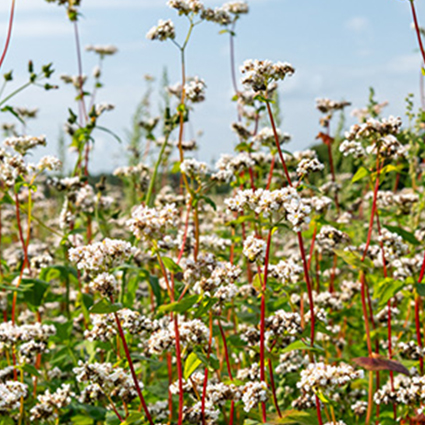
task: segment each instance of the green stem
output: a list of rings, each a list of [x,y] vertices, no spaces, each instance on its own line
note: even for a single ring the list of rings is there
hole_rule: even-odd
[[[159,167],[162,161],[162,158],[169,140],[169,135],[168,132],[163,143],[157,160],[155,166],[153,174],[149,185],[148,192],[147,191],[145,202],[148,207],[151,205],[153,191],[155,184],[155,182]]]

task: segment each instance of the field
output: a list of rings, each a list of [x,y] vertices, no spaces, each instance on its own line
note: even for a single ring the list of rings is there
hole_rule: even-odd
[[[145,36],[161,49],[166,42],[177,49],[182,80],[176,85],[164,84],[158,96],[163,100],[159,117],[148,112],[152,101],[151,76],[146,76],[147,92],[133,118],[134,125],[125,142],[108,127],[107,115],[114,106],[96,101],[103,84],[104,60],[118,51],[114,45],[89,45],[85,49],[100,60],[91,77],[86,77],[78,59],[79,75],[61,75],[61,83],[75,89],[75,102],[69,106],[60,158],[49,154],[34,162],[33,152],[46,145],[46,136],[26,134],[27,122],[38,114],[34,109],[12,107],[12,99],[32,86],[47,91],[59,89],[52,81],[54,63],[38,67],[29,61],[27,82],[19,86],[12,72],[4,72],[0,98],[3,137],[0,160],[0,424],[217,425],[297,424],[304,425],[425,424],[424,326],[425,220],[425,111],[414,103],[413,94],[405,94],[405,116],[386,115],[387,103],[378,101],[372,88],[367,106],[353,111],[350,102],[318,98],[315,103],[320,120],[316,144],[307,149],[291,152],[285,146],[291,139],[282,126],[280,90],[297,71],[290,63],[251,58],[237,64],[235,58],[238,24],[249,12],[249,4],[234,0],[212,9],[198,0],[170,0],[166,3],[175,13],[175,19],[186,23],[187,34],[177,34],[172,20],[160,20]],[[230,123],[236,141],[234,154],[222,154],[213,168],[196,158],[197,141],[189,137],[192,114],[206,98],[207,82],[191,73],[186,60],[197,25],[214,25],[228,40],[235,121]],[[101,132],[126,145],[128,163],[102,176],[91,174],[94,142]],[[84,3],[79,0],[46,0],[62,8],[75,31],[76,47],[81,58],[78,30]],[[424,31],[419,25],[414,0],[403,1],[412,15],[420,56],[425,63]],[[12,36],[15,1],[12,0],[7,38],[0,59],[1,71]],[[63,164],[66,147],[72,149],[74,162],[69,172]],[[358,123],[347,127],[344,119],[351,110]]]

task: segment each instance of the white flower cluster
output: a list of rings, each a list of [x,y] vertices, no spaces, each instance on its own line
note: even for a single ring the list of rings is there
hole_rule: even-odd
[[[44,394],[38,396],[37,398],[39,402],[30,410],[31,417],[30,418],[31,421],[38,420],[48,421],[58,419],[57,409],[63,408],[67,406],[71,403],[71,397],[75,395],[71,392],[71,388],[69,384],[62,384],[54,393],[50,393],[49,389],[46,390]]]
[[[98,292],[102,295],[109,298],[109,297],[114,295],[118,292],[120,287],[114,275],[106,272],[103,272],[98,275],[90,282],[89,287],[93,292]]]
[[[42,136],[20,136],[10,137],[4,140],[4,145],[13,149],[22,155],[26,155],[27,151],[38,146],[46,146],[46,138],[43,134]]]
[[[291,373],[296,372],[301,369],[302,366],[308,364],[309,360],[307,355],[303,356],[298,350],[294,350],[280,355],[279,360],[279,364],[275,367],[276,374],[283,375]]]
[[[273,63],[268,60],[255,60],[249,59],[244,62],[240,69],[242,74],[244,74],[241,83],[250,88],[256,92],[266,90],[269,83],[273,81],[282,80],[287,76],[291,76],[296,70],[288,63],[279,62]]]
[[[28,174],[29,170],[28,166],[25,164],[24,159],[20,154],[11,155],[7,154],[4,150],[0,150],[0,181],[5,185],[9,187],[13,186],[16,182],[19,176],[23,176]]]
[[[340,420],[336,421],[336,422],[334,421],[325,423],[324,425],[346,425],[346,423],[344,421]]]
[[[102,56],[112,55],[116,53],[118,50],[116,46],[112,45],[89,45],[84,49],[89,52],[93,52]]]
[[[61,162],[57,157],[49,155],[45,156],[43,156],[39,161],[36,167],[38,171],[49,170],[51,171],[58,170],[62,167],[62,163]]]
[[[132,218],[126,222],[127,225],[133,233],[138,239],[143,239],[154,238],[161,239],[168,228],[172,228],[176,226],[179,213],[175,205],[176,204],[169,204],[159,208],[151,208],[141,205],[134,209],[131,215]]]
[[[56,333],[56,328],[52,325],[44,325],[38,322],[31,324],[25,324],[18,326],[10,321],[0,323],[0,342],[7,343],[25,342],[32,341],[41,341],[45,342],[48,338]]]
[[[379,237],[378,235],[378,241],[382,243],[384,247],[384,251],[386,260],[387,261],[391,262],[399,258],[405,254],[408,253],[409,249],[408,244],[404,243],[403,238],[399,235],[395,233],[391,232],[387,229],[383,228]]]
[[[363,370],[355,371],[352,366],[342,363],[337,366],[328,365],[322,362],[315,363],[317,364],[310,363],[305,370],[301,371],[301,378],[297,385],[298,388],[307,393],[314,391],[319,389],[330,393],[339,387],[345,385],[354,380],[363,378],[364,373]]]
[[[207,342],[209,338],[209,330],[202,321],[195,319],[186,321],[182,318],[180,316],[178,322],[180,341],[182,347],[191,347],[195,345],[203,344]],[[154,354],[161,355],[175,345],[175,328],[174,321],[164,321],[162,324],[162,328],[153,333],[147,342],[149,354]]]
[[[132,166],[127,166],[119,167],[114,170],[113,175],[121,178],[134,176],[143,182],[149,179],[150,175],[150,171],[149,167],[142,163]]]
[[[299,163],[297,167],[296,171],[299,176],[304,176],[312,172],[321,171],[324,169],[324,165],[317,159],[316,158],[312,159],[302,159]]]
[[[274,148],[276,145],[275,137],[273,129],[269,127],[265,127],[261,129],[253,139],[253,141],[265,146]],[[280,129],[276,129],[277,134],[278,136],[279,144],[289,143],[292,137],[287,133],[282,133]]]
[[[332,226],[328,225],[324,225],[321,229],[317,236],[317,244],[322,252],[330,252],[339,245],[343,243],[348,243],[349,239],[348,235]]]
[[[187,99],[193,103],[199,103],[205,100],[205,93],[206,85],[204,80],[196,76],[189,79],[185,86],[185,91]]]
[[[273,213],[281,212],[290,223],[295,231],[300,231],[301,227],[304,223],[309,223],[310,219],[308,215],[312,211],[307,202],[300,196],[295,188],[291,187],[285,187],[285,188],[273,191],[259,189],[255,191],[250,189],[237,192],[236,197],[225,199],[225,204],[229,210],[237,212],[243,212],[245,208],[259,214],[263,214],[264,217],[268,217]]]
[[[351,105],[351,103],[346,101],[336,101],[325,98],[317,98],[316,101],[316,108],[321,112],[326,114],[335,112],[336,111],[344,109],[346,107]]]
[[[251,168],[255,166],[255,162],[251,155],[245,152],[242,152],[234,157],[230,155],[221,155],[220,159],[216,162],[216,168],[219,170],[214,174],[212,175],[212,179],[222,182],[228,182],[235,178],[240,172],[246,169]]]
[[[248,140],[252,135],[251,131],[244,125],[238,122],[234,122],[231,126],[232,130],[238,135],[238,137],[244,140]]]
[[[392,388],[391,382],[387,382],[383,387],[375,392],[374,397],[374,402],[379,405],[382,404],[386,404],[395,403],[405,405],[415,405],[423,403],[425,396],[425,377],[421,376],[416,376],[410,377],[403,375],[397,375],[394,379],[394,391]]]
[[[70,261],[76,263],[78,269],[87,271],[88,272],[99,272],[106,271],[128,260],[131,256],[135,254],[136,250],[130,243],[122,240],[105,238],[102,242],[98,242],[88,245],[69,249],[69,257]]]
[[[402,356],[411,360],[419,360],[419,359],[424,357],[425,353],[425,349],[422,347],[418,346],[417,342],[412,340],[406,343],[404,342],[399,342],[397,346]]]
[[[216,297],[224,301],[228,301],[236,295],[238,291],[238,287],[233,283],[239,278],[243,271],[239,267],[227,262],[228,263],[219,263],[208,278],[203,278],[196,283],[193,288],[196,293],[203,293],[208,296]]]
[[[7,381],[4,383],[0,383],[0,414],[6,414],[10,411],[19,408],[21,399],[26,397],[28,393],[28,389],[26,384],[16,381]]]
[[[363,401],[356,401],[352,406],[351,404],[351,409],[356,416],[362,416],[366,413],[367,409],[367,402]]]
[[[245,240],[243,246],[243,254],[247,257],[250,262],[263,261],[265,257],[266,249],[266,243],[264,240],[260,239],[253,235],[249,235]]]
[[[170,19],[165,21],[161,19],[158,21],[158,25],[151,28],[146,35],[146,38],[150,40],[155,40],[164,41],[168,39],[175,39],[175,28],[173,23]]]
[[[357,141],[353,140],[345,140],[340,144],[339,149],[339,151],[346,157],[351,155],[355,158],[361,158],[365,156],[366,152],[361,143]]]
[[[225,3],[222,7],[230,13],[231,13],[235,15],[247,14],[249,12],[249,8],[248,4],[244,1],[232,1]]]
[[[91,385],[95,384],[99,386],[103,392],[107,393],[111,396],[116,396],[121,398],[124,402],[128,403],[137,396],[135,385],[130,375],[128,374],[121,368],[106,362],[102,363],[85,363],[79,361],[78,366],[73,369],[75,375],[78,382],[87,382]],[[140,389],[143,389],[143,383],[139,382]]]
[[[302,267],[295,263],[291,258],[287,260],[281,260],[278,264],[269,266],[269,271],[270,275],[279,280],[282,284],[293,283],[297,283],[302,280],[304,275]]]
[[[118,311],[117,314],[123,328],[131,334],[137,334],[141,337],[145,338],[147,334],[153,331],[159,326],[157,321],[152,322],[149,318],[135,311],[125,308]],[[115,314],[112,313],[108,314],[91,314],[90,316],[92,324],[92,328],[89,330],[85,330],[84,336],[87,340],[94,341],[98,340],[104,342],[109,341],[116,335],[115,318]]]
[[[362,139],[370,137],[376,138],[380,138],[389,135],[397,135],[402,124],[401,118],[391,116],[387,119],[384,118],[380,120],[373,118],[369,118],[365,123],[361,124],[356,124],[351,127],[349,131],[345,133],[346,139],[351,141],[356,140]]]
[[[244,404],[244,411],[248,412],[257,406],[259,403],[266,402],[268,398],[267,389],[267,384],[263,381],[259,382],[248,382],[242,389],[243,394],[242,396],[242,400]]]
[[[192,178],[199,178],[205,176],[208,172],[208,167],[206,163],[198,161],[195,159],[189,158],[191,159],[186,159],[180,164],[180,168],[181,172],[187,175]]]
[[[114,105],[109,103],[103,102],[104,103],[95,104],[93,107],[93,111],[96,118],[103,114],[106,111],[110,111],[116,108],[115,107]]]
[[[396,137],[391,135],[387,135],[379,140],[378,142],[371,146],[366,149],[367,153],[372,153],[376,155],[378,152],[382,157],[395,159],[402,158],[406,157],[408,153],[408,145],[403,145],[398,141]]]
[[[282,310],[278,310],[271,316],[266,319],[266,328],[272,332],[275,337],[284,335],[286,332],[290,335],[295,335],[300,334],[302,330],[301,325],[301,318],[299,313],[289,312]]]
[[[220,410],[216,408],[216,405],[210,401],[205,401],[204,412],[204,420],[202,414],[202,402],[200,401],[191,407],[185,406],[183,411],[184,415],[184,420],[191,424],[199,424],[204,423],[207,425],[211,425],[216,424],[219,418],[220,414]]]
[[[201,18],[207,21],[214,22],[220,25],[225,26],[229,25],[232,21],[233,20],[231,15],[228,11],[223,8],[225,7],[218,7],[214,8],[207,8],[203,10],[201,14]]]
[[[179,13],[180,15],[185,14],[183,15],[188,15],[192,13],[196,14],[202,11],[204,7],[202,2],[198,0],[169,0],[167,3],[168,7],[176,9]]]

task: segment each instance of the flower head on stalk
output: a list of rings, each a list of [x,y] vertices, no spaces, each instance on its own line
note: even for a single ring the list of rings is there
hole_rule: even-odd
[[[268,60],[257,60],[247,59],[240,69],[242,74],[244,74],[241,81],[246,87],[251,88],[254,92],[258,92],[267,90],[269,84],[274,81],[282,80],[287,76],[291,76],[296,71],[291,64],[282,62],[273,63]]]

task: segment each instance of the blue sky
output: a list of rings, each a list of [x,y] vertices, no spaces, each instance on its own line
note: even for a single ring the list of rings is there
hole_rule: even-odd
[[[369,86],[375,87],[378,99],[391,102],[384,114],[403,115],[406,93],[419,93],[420,58],[412,25],[408,0],[250,0],[251,12],[237,23],[236,56],[238,65],[248,58],[288,61],[296,68],[296,74],[280,86],[284,122],[281,128],[294,136],[288,150],[305,148],[312,144],[319,130],[315,99],[319,97],[350,100],[354,107],[362,107],[367,100]],[[103,81],[105,85],[97,100],[115,103],[116,109],[107,115],[102,123],[124,138],[124,129],[130,125],[130,118],[145,89],[143,74],[161,75],[163,67],[168,66],[171,84],[180,78],[178,50],[170,43],[151,42],[145,39],[145,34],[158,20],[171,18],[176,24],[178,37],[184,36],[185,20],[168,8],[163,0],[82,0],[81,44],[115,44],[119,50],[119,54],[106,59]],[[14,32],[10,48],[1,72],[14,69],[15,85],[25,78],[27,60],[32,59],[37,66],[52,61],[56,70],[53,80],[61,85],[60,90],[47,92],[33,88],[15,98],[10,104],[17,106],[40,107],[39,120],[30,123],[28,134],[47,134],[49,144],[45,151],[56,152],[56,141],[74,94],[70,88],[59,83],[59,74],[77,74],[76,56],[72,26],[66,19],[63,8],[37,0],[17,0]],[[196,28],[187,56],[188,75],[199,75],[207,84],[207,100],[191,115],[193,132],[203,130],[198,157],[209,162],[223,152],[231,152],[235,139],[229,128],[235,117],[234,104],[229,100],[232,94],[228,54],[228,36],[218,35],[218,27],[207,22]],[[109,171],[115,166],[125,164],[125,150],[105,134],[98,134],[91,171]],[[3,0],[0,4],[0,40],[4,40],[7,28],[9,1]],[[84,72],[89,75],[97,60],[93,54],[83,52]],[[416,0],[419,18],[425,26],[425,7],[423,0]],[[3,114],[0,122],[12,120]],[[219,5],[216,1],[205,1],[209,5]]]

